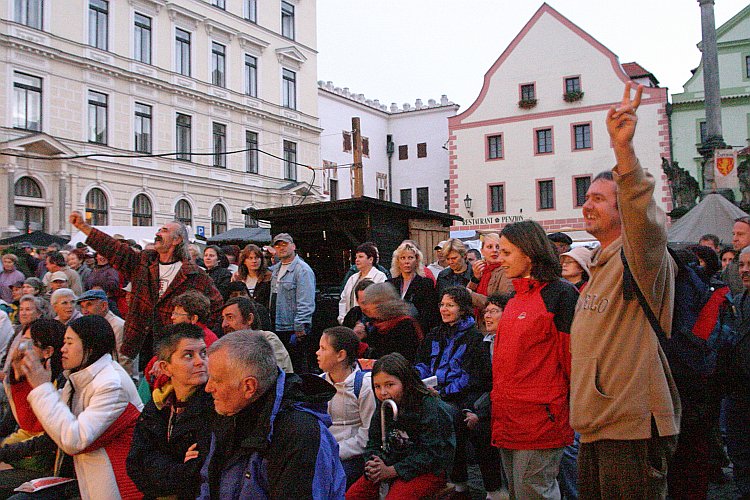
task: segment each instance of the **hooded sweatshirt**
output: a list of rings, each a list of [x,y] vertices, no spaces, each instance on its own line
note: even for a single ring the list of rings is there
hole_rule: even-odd
[[[666,333],[671,331],[676,265],[668,253],[664,213],[656,204],[654,198],[654,178],[637,164],[633,171],[620,176],[616,166],[613,172],[617,187],[617,199],[622,226],[622,235],[605,248],[598,248],[592,256],[591,279],[579,298],[571,331],[571,406],[570,423],[581,435],[581,442],[591,442],[605,439],[616,440],[647,439],[651,437],[651,420],[654,419],[660,436],[670,436],[679,433],[680,402],[668,363],[655,334],[637,299],[625,300],[623,296],[623,265],[620,253],[623,248],[633,276]]]

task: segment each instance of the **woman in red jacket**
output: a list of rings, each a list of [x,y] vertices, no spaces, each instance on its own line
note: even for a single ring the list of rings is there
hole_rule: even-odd
[[[569,424],[569,380],[570,370],[569,333],[578,294],[574,286],[560,278],[561,268],[557,255],[541,226],[534,221],[523,221],[505,226],[500,237],[500,265],[513,283],[515,293],[508,303],[499,322],[493,361],[492,420],[492,444],[500,449],[504,468],[508,478],[511,498],[538,499],[560,499],[560,492],[556,479],[564,447],[573,442],[573,432]]]

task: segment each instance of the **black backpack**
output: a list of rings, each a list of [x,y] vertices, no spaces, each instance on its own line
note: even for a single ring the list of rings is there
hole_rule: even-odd
[[[624,281],[623,292],[625,300],[630,300],[635,295],[659,341],[673,372],[712,376],[715,372],[720,351],[735,344],[738,338],[734,325],[734,314],[729,293],[720,306],[717,321],[708,339],[704,339],[694,334],[693,329],[704,308],[714,293],[718,292],[716,284],[707,284],[692,266],[684,262],[672,249],[668,248],[669,253],[677,264],[677,272],[675,278],[673,315],[671,336],[668,338],[637,284],[630,270],[623,249],[620,254],[624,268]]]

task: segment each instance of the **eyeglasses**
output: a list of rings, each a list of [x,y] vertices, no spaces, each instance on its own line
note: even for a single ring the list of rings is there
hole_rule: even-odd
[[[188,317],[192,315],[188,313],[181,313],[173,311],[171,314],[171,316],[183,316]]]

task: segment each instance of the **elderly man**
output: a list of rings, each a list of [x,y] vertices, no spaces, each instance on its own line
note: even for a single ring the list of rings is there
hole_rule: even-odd
[[[275,331],[284,344],[291,357],[295,373],[305,373],[309,372],[307,360],[309,339],[312,326],[312,317],[316,307],[315,300],[316,279],[313,270],[296,254],[296,246],[291,236],[286,233],[280,233],[273,238],[272,245],[280,262],[270,267],[272,272],[271,285],[271,316],[275,321]]]
[[[745,216],[735,220],[732,233],[732,246],[737,254],[734,260],[725,267],[722,273],[722,280],[729,286],[733,296],[738,297],[745,291],[739,270],[739,254],[742,250],[750,245],[750,217]]]
[[[125,320],[115,315],[109,308],[108,298],[104,290],[94,289],[87,291],[78,298],[77,301],[83,315],[96,315],[104,317],[110,324],[115,334],[116,345],[119,352],[123,341]],[[137,359],[132,359],[120,354],[118,360],[123,369],[132,377],[137,386],[139,375]]]
[[[176,221],[165,224],[156,232],[154,250],[137,251],[126,242],[117,240],[87,224],[81,213],[73,212],[70,217],[71,224],[88,236],[85,243],[107,258],[114,268],[121,272],[132,285],[132,298],[126,318],[124,337],[120,352],[126,356],[134,358],[143,350],[149,351],[143,359],[151,359],[152,345],[144,346],[145,340],[150,337],[155,340],[154,336],[162,327],[171,323],[172,299],[190,289],[196,290],[208,296],[211,302],[211,312],[210,325],[216,322],[222,303],[221,296],[208,275],[193,263],[187,249],[189,243],[187,231],[184,225]]]
[[[229,299],[222,310],[222,327],[225,334],[238,331],[247,331],[252,330],[261,333],[266,339],[272,347],[277,364],[285,373],[293,373],[293,366],[287,350],[277,335],[270,331],[258,330],[256,305],[250,298],[244,297],[236,297]]]
[[[80,295],[83,291],[82,282],[79,274],[68,266],[64,255],[58,251],[56,252],[48,253],[46,259],[46,267],[48,271],[43,278],[43,284],[49,287],[53,274],[57,272],[63,272],[67,277],[67,287],[73,290],[76,295]]]
[[[666,217],[654,200],[655,180],[641,166],[634,151],[633,140],[637,121],[636,110],[640,104],[643,87],[638,85],[635,98],[631,100],[632,82],[628,82],[619,108],[612,107],[608,112],[606,122],[616,160],[616,167],[596,176],[590,186],[582,210],[586,230],[600,241],[601,246],[592,256],[590,281],[579,298],[571,331],[571,401],[570,424],[582,437],[578,459],[579,491],[582,498],[613,498],[648,499],[665,498],[667,467],[680,427],[680,403],[676,387],[665,355],[646,315],[633,293],[625,295],[623,254],[637,284],[665,332],[671,331],[676,265],[667,250]]]
[[[335,393],[335,389],[321,378],[310,375],[286,374],[276,366],[271,345],[259,332],[233,332],[222,337],[209,348],[208,379],[206,391],[213,395],[217,417],[214,422],[210,450],[201,471],[202,483],[199,498],[230,500],[257,498],[344,499],[346,479],[338,454],[338,445],[327,428],[331,421],[326,412],[326,403]]]

